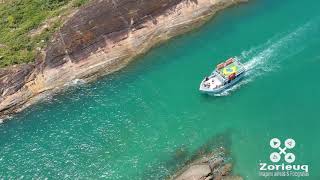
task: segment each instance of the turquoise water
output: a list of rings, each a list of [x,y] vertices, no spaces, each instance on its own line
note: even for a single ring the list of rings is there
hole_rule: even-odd
[[[230,150],[234,164],[234,173],[242,175],[246,179],[276,179],[258,177],[258,162],[269,162],[269,155],[272,150],[269,146],[270,138],[277,137],[282,140],[290,137],[295,139],[297,145],[292,151],[296,156],[295,164],[309,164],[310,176],[302,179],[320,179],[319,131],[320,119],[319,105],[320,97],[319,73],[320,65],[320,1],[274,0],[254,0],[248,4],[226,10],[200,29],[174,39],[154,49],[122,70],[92,83],[70,88],[64,92],[35,105],[0,126],[0,177],[13,178],[23,177],[27,179],[34,177],[42,179],[46,177],[57,179],[91,178],[124,179],[163,179],[181,163],[192,156],[197,149],[205,145],[213,144],[226,147]],[[201,95],[198,91],[198,86],[203,77],[209,73],[218,62],[231,56],[235,56],[242,61],[249,70],[247,76],[240,84],[216,97]],[[277,179],[299,179],[292,177]]]

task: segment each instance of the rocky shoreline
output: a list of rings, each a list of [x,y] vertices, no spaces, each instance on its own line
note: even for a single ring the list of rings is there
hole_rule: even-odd
[[[231,174],[232,170],[232,164],[227,156],[224,148],[219,148],[210,153],[202,155],[201,157],[194,160],[188,163],[173,175],[168,179],[170,180],[242,180],[244,179],[240,176],[236,176]]]
[[[247,0],[145,0],[138,1],[122,0],[117,1],[101,0],[94,0],[81,8],[67,20],[57,33],[56,32],[46,48],[37,58],[35,63],[14,66],[0,69],[0,119],[4,119],[9,116],[20,111],[34,103],[48,94],[56,92],[62,89],[71,82],[80,80],[86,82],[91,81],[103,75],[109,74],[122,68],[137,56],[146,52],[155,45],[200,26],[220,10],[242,2],[246,2]]]

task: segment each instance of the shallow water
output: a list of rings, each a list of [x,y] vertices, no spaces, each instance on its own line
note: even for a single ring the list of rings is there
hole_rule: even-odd
[[[245,5],[225,10],[200,29],[174,39],[154,49],[122,70],[92,83],[70,88],[61,94],[50,98],[45,101],[33,106],[6,123],[0,125],[0,177],[29,177],[72,178],[145,179],[162,179],[192,155],[200,147],[206,144],[222,145],[230,149],[235,166],[234,171],[247,179],[276,179],[258,177],[258,162],[269,162],[269,155],[272,150],[269,145],[270,138],[277,137],[282,140],[290,137],[295,139],[297,145],[292,151],[296,156],[295,164],[309,164],[310,176],[302,179],[320,179],[319,151],[320,147],[318,128],[320,127],[319,116],[320,87],[318,77],[320,66],[320,1],[311,1],[285,0],[281,1],[269,0],[257,0]],[[212,71],[216,63],[235,55],[249,70],[245,79],[236,86],[224,92],[217,97],[202,95],[198,92],[198,86],[203,77]],[[283,177],[278,179],[296,179]]]

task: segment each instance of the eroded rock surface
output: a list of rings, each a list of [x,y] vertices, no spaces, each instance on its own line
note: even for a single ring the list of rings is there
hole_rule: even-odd
[[[52,39],[47,46],[46,51],[39,55],[36,62],[32,64],[0,69],[0,118],[17,112],[35,102],[43,93],[54,92],[64,87],[68,83],[76,79],[81,79],[85,81],[89,81],[94,79],[99,76],[111,73],[118,70],[128,64],[134,57],[147,51],[153,46],[166,40],[172,37],[183,33],[201,25],[208,19],[218,11],[222,9],[247,0],[94,0],[80,9],[67,20],[59,31],[55,33]]]
[[[188,163],[169,179],[172,180],[243,180],[243,178],[239,176],[235,176],[231,175],[232,167],[232,165],[225,153],[225,149],[221,148],[209,154],[205,155],[204,155],[200,158]]]

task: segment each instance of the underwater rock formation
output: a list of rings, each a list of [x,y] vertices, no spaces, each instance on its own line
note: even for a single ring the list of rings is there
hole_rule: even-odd
[[[231,175],[232,167],[232,165],[230,161],[229,161],[223,148],[221,148],[217,150],[203,156],[193,161],[188,163],[169,179],[172,180],[242,180],[243,178],[239,176],[235,176]]]

